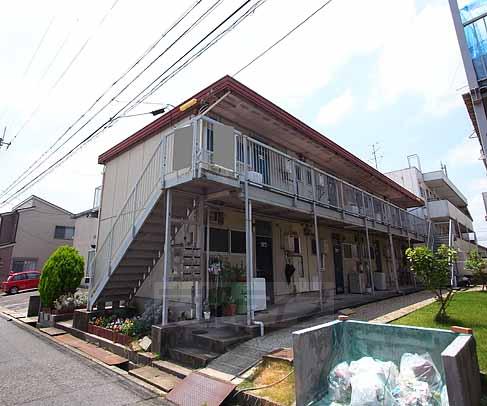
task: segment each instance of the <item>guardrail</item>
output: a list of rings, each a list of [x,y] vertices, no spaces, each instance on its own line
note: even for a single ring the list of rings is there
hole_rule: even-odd
[[[318,204],[344,211],[349,214],[367,218],[374,221],[397,228],[404,229],[422,236],[427,236],[427,224],[425,220],[367,192],[345,181],[286,154],[274,148],[240,133],[236,131],[236,171],[240,177],[245,176],[244,156],[248,156],[248,176],[251,183],[263,185],[271,189],[307,200],[314,201]],[[244,154],[244,144],[247,144],[247,154]],[[204,156],[212,153],[207,151]]]

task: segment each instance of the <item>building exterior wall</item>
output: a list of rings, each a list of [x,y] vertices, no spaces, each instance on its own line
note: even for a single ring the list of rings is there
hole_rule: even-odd
[[[153,137],[148,139],[106,163],[102,188],[102,193],[100,210],[99,215],[100,222],[98,240],[98,246],[104,241],[112,226],[114,220],[119,213],[133,189],[136,183],[153,154],[162,138],[173,132],[175,127],[183,125],[186,121],[181,122]]]
[[[276,303],[285,302],[289,295],[302,294],[319,291],[318,275],[316,263],[318,257],[313,253],[314,233],[309,233],[311,222],[306,224],[259,216],[257,211],[254,215],[254,221],[264,221],[272,223],[273,267],[274,297]],[[332,234],[339,235],[342,243],[365,245],[365,231],[350,231],[320,225],[319,230],[320,239],[324,241],[324,285],[325,297],[329,298],[335,296],[335,268],[333,256]],[[163,266],[164,261],[162,256],[152,272],[144,281],[136,296],[139,305],[161,300],[162,296]],[[380,254],[380,265],[386,276],[387,289],[395,289],[395,283],[389,239],[386,235],[370,234],[370,243],[374,248],[378,243]],[[286,264],[289,260],[285,248],[285,237],[291,233],[295,235],[300,239],[302,263],[303,261],[302,276],[297,269],[291,280],[291,283],[287,283],[285,273]],[[186,306],[191,304],[191,290],[194,282],[188,281],[170,281],[168,285],[168,298],[171,306]],[[343,258],[343,266],[345,293],[350,293],[349,284],[349,275],[360,270],[366,274],[366,280],[369,279],[367,268],[360,265],[368,261],[363,252],[357,249],[359,255],[349,259]],[[222,208],[224,220],[222,225],[211,224],[210,228],[219,228],[227,230],[245,231],[244,220],[244,214],[240,212]],[[404,252],[407,247],[407,241],[394,239],[395,252],[398,275],[402,272],[408,272],[404,260]],[[245,268],[245,254],[210,252],[210,256]],[[374,255],[372,261],[372,272],[379,271],[377,262]],[[256,271],[255,239],[256,235],[254,230],[254,276]]]
[[[96,245],[96,239],[98,224],[98,218],[84,215],[75,219],[75,232],[73,240],[73,247],[77,249],[81,256],[83,256],[85,264],[84,265],[85,276],[87,276],[88,260],[88,252],[94,248],[91,247]]]
[[[37,269],[41,270],[45,262],[55,249],[62,245],[72,245],[74,240],[55,239],[55,227],[59,226],[74,227],[75,223],[70,214],[34,198],[35,199],[33,207],[19,210],[19,220],[17,230],[16,242],[13,248],[12,257],[12,261],[16,259],[35,259],[37,262]]]
[[[13,245],[8,245],[10,246],[1,247],[0,250],[0,282],[5,281],[7,278],[10,272],[11,266],[11,261],[12,257]]]

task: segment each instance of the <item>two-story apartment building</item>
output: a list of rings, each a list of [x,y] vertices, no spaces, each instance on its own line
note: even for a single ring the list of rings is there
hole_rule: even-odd
[[[42,270],[44,263],[55,249],[62,245],[72,245],[74,233],[74,220],[70,212],[39,197],[33,195],[16,206],[9,212],[0,214],[0,280],[5,280],[10,272],[18,272],[32,270]]]
[[[335,143],[233,78],[225,76],[101,155],[98,162],[105,166],[99,217],[99,231],[89,295],[89,307],[103,308],[107,302],[161,302],[163,324],[190,315],[200,319],[217,285],[224,282],[242,288],[231,292],[247,297],[244,308],[247,323],[253,323],[258,309],[289,303],[288,312],[296,311],[295,302],[300,298],[314,302],[318,310],[345,293],[372,294],[379,290],[399,290],[413,281],[399,276],[406,269],[403,253],[408,244],[427,241],[426,221],[406,210],[423,204],[421,199]]]
[[[477,240],[473,225],[473,220],[468,208],[468,203],[466,198],[452,181],[448,177],[446,169],[428,172],[423,172],[414,165],[407,168],[386,173],[386,175],[416,195],[423,200],[424,206],[411,211],[430,220],[432,229],[429,242],[430,246],[437,247],[441,244],[449,245],[458,251],[457,271],[460,275],[464,273],[464,263],[471,249],[477,249],[483,254],[487,249],[477,244]]]

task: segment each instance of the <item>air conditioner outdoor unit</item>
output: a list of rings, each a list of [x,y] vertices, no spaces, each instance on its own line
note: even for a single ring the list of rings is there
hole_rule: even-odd
[[[248,174],[248,180],[251,182],[260,184],[263,183],[263,176],[261,173],[253,171],[249,171]]]

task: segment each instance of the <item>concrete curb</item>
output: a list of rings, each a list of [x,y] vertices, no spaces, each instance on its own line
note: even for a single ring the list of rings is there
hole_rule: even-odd
[[[114,366],[109,366],[81,351],[57,341],[53,338],[34,327],[20,321],[11,316],[0,311],[0,318],[13,323],[18,327],[34,335],[44,341],[58,348],[59,350],[69,352],[86,361],[87,360],[96,365],[117,375],[127,381],[130,386],[137,391],[143,390],[151,392],[154,396],[146,399],[164,398],[167,394],[167,393],[141,380],[130,375],[128,372]]]

